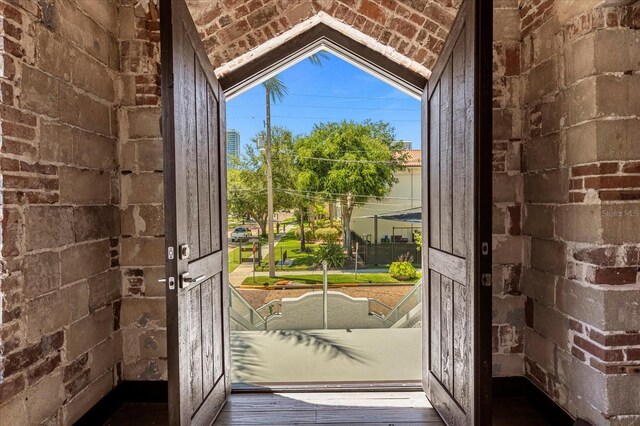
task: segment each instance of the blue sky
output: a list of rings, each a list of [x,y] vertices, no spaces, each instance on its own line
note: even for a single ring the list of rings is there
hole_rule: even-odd
[[[414,149],[420,147],[420,101],[411,97],[332,54],[328,53],[329,59],[323,61],[323,67],[318,67],[305,60],[280,73],[280,77],[289,89],[289,93],[281,104],[272,105],[272,125],[279,125],[290,129],[294,135],[310,133],[314,123],[347,119],[361,121],[367,119],[388,121],[395,129],[396,139],[412,141]],[[227,106],[227,128],[239,130],[241,139],[242,151],[256,134],[264,128],[265,110],[265,96],[263,87],[259,85],[228,101]]]

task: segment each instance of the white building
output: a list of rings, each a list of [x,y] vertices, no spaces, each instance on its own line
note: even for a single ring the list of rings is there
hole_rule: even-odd
[[[389,194],[379,201],[374,199],[364,205],[355,207],[351,218],[351,229],[364,238],[374,244],[393,237],[406,239],[408,243],[412,241],[412,229],[420,230],[420,224],[413,224],[405,220],[389,220],[388,217],[406,214],[419,215],[421,204],[421,149],[409,149],[404,151],[407,159],[406,169],[395,174],[398,181],[391,189]]]

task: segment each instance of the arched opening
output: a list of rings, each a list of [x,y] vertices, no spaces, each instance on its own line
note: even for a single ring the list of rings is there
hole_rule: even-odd
[[[197,417],[219,405],[231,387],[230,363],[232,347],[226,346],[222,354],[214,342],[228,339],[232,322],[250,327],[267,323],[260,312],[239,302],[247,311],[226,310],[226,301],[234,295],[234,289],[226,286],[227,263],[226,214],[228,202],[225,181],[224,131],[227,121],[224,92],[232,96],[270,78],[289,63],[299,61],[312,53],[327,49],[402,90],[422,99],[422,162],[430,161],[429,171],[421,173],[422,192],[428,199],[428,208],[421,209],[429,228],[437,229],[438,238],[422,222],[424,268],[429,284],[420,299],[424,309],[419,313],[420,321],[430,324],[423,337],[421,378],[424,388],[436,404],[451,411],[444,416],[463,423],[488,414],[481,396],[490,379],[490,346],[487,337],[490,326],[490,286],[480,286],[480,273],[491,272],[490,242],[490,192],[491,168],[490,121],[486,104],[490,90],[490,66],[490,38],[479,37],[479,28],[490,22],[490,14],[483,15],[474,2],[467,2],[458,16],[436,67],[434,83],[421,87],[430,73],[422,74],[325,25],[317,25],[227,73],[219,70],[220,83],[212,77],[213,71],[192,21],[183,5],[168,13],[174,32],[165,35],[163,50],[172,63],[163,63],[163,76],[172,76],[171,80],[163,78],[163,125],[170,131],[165,133],[165,164],[172,166],[165,173],[167,236],[167,274],[176,275],[176,292],[167,294],[170,402],[179,407],[174,415]],[[306,347],[316,341],[328,341],[321,335],[283,334]],[[323,278],[323,323],[326,330],[329,309],[326,273]],[[343,225],[344,247],[351,255],[350,234]],[[247,346],[239,345],[236,350],[248,354]],[[186,394],[177,390],[190,383]],[[377,162],[399,162],[392,157]],[[347,209],[353,208],[348,193]],[[178,259],[170,256],[177,247]],[[330,176],[318,175],[316,181]]]

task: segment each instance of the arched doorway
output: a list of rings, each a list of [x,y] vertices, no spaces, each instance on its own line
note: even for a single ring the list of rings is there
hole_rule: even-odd
[[[425,317],[423,384],[428,395],[445,420],[458,424],[481,424],[489,419],[491,363],[490,343],[491,221],[491,120],[490,112],[491,70],[491,16],[474,2],[467,0],[462,6],[428,84],[425,77],[325,24],[318,24],[221,77],[219,84],[187,9],[181,1],[172,2],[172,8],[161,9],[163,22],[172,24],[163,34],[163,120],[165,144],[165,207],[168,283],[167,305],[169,350],[169,408],[171,423],[205,422],[218,412],[230,390],[228,340],[229,322],[223,301],[230,297],[222,279],[226,274],[226,239],[221,231],[226,219],[223,157],[225,113],[224,92],[232,94],[268,77],[283,66],[319,49],[329,49],[408,92],[423,95],[423,161],[431,167],[422,177],[425,203],[423,215],[430,226],[423,246],[425,272],[430,283],[423,299]]]

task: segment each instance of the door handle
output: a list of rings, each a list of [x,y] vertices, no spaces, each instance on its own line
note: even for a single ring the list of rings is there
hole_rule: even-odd
[[[181,275],[180,286],[180,288],[184,288],[188,287],[191,283],[198,283],[206,279],[206,275],[201,275],[194,278],[190,277],[188,273],[185,273]]]

